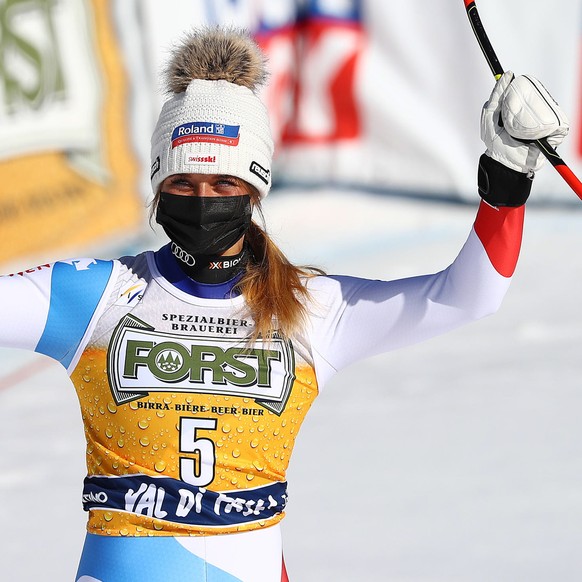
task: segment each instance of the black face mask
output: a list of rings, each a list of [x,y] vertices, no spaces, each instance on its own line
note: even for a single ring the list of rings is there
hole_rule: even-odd
[[[210,197],[184,196],[161,192],[156,214],[156,220],[162,227],[171,240],[194,258],[201,256],[220,255],[234,245],[246,232],[250,226],[252,211],[249,195]]]

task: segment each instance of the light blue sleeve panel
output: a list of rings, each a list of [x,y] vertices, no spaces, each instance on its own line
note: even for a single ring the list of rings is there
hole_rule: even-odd
[[[77,259],[54,263],[51,283],[50,302],[48,314],[44,330],[35,349],[36,352],[44,354],[60,362],[66,368],[71,362],[87,330],[108,286],[113,270],[114,262],[91,259]]]

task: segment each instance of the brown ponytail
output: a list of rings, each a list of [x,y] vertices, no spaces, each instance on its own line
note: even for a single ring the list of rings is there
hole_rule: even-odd
[[[252,254],[245,273],[238,286],[245,298],[251,314],[255,322],[255,336],[268,337],[277,329],[283,336],[288,337],[298,330],[304,322],[306,314],[306,301],[309,295],[304,283],[303,278],[323,273],[316,268],[300,267],[293,265],[271,239],[263,228],[253,221],[245,237]]]

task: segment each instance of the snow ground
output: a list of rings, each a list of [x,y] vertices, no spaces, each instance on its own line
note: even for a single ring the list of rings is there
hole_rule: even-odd
[[[503,307],[495,316],[426,343],[362,362],[341,373],[329,384],[309,414],[297,443],[289,474],[290,503],[283,527],[288,567],[292,582],[457,582],[578,581],[582,579],[582,357],[582,276],[582,204],[558,208],[529,207],[521,262]],[[75,394],[60,366],[45,358],[14,350],[2,350],[0,382],[0,491],[2,507],[0,578],[14,582],[73,580],[84,535],[84,520],[80,499],[84,467],[84,441]],[[285,190],[271,195],[265,206],[271,232],[293,260],[325,267],[328,271],[377,278],[391,278],[442,269],[454,258],[468,234],[476,207],[342,192]],[[138,247],[159,244],[158,238],[147,234]]]

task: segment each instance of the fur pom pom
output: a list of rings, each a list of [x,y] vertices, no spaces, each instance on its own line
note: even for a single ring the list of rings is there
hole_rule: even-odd
[[[247,32],[241,29],[212,27],[195,30],[187,34],[178,46],[173,49],[165,74],[167,93],[176,94],[185,92],[192,79],[223,80],[239,85],[245,86],[254,92],[266,81],[267,76],[265,58],[261,50]]]

